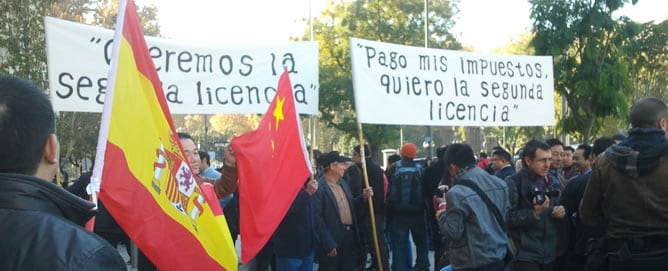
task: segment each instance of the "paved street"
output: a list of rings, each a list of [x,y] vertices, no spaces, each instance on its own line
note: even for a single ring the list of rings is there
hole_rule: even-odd
[[[235,245],[237,256],[238,256],[238,260],[240,264],[239,269],[239,271],[247,271],[249,270],[248,266],[242,266],[241,263],[241,254],[240,239],[237,239],[236,246]],[[129,257],[127,253],[124,245],[119,245],[117,248],[119,252],[126,262],[129,262],[130,257]],[[433,262],[433,256],[434,252],[433,251],[429,251],[429,259],[431,268],[433,268],[434,263]],[[128,264],[128,270],[132,271],[136,271],[138,269],[130,264]],[[412,251],[413,259],[415,256],[415,248],[416,247],[412,246]],[[314,269],[315,270],[317,270],[317,264]],[[411,242],[412,244],[412,239]]]

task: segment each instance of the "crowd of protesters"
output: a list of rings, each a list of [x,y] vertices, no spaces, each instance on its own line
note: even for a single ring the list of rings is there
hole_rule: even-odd
[[[501,146],[475,156],[471,145],[460,143],[438,147],[436,160],[426,165],[416,161],[417,147],[411,143],[402,144],[398,155],[388,158],[388,167],[383,170],[373,157],[369,145],[356,145],[350,152],[353,157],[347,158],[334,151],[316,155],[316,174],[307,180],[271,239],[249,265],[249,270],[369,270],[416,271],[439,270],[514,270],[518,271],[581,270],[666,270],[668,262],[668,104],[656,98],[641,98],[632,105],[629,116],[630,128],[626,137],[603,137],[573,148],[554,138],[527,141],[516,160]],[[0,76],[0,143],[5,154],[0,159],[0,214],[4,222],[0,229],[4,241],[0,246],[0,270],[125,270],[126,266],[114,246],[130,241],[101,205],[95,232],[87,232],[82,226],[93,214],[85,189],[91,173],[85,174],[65,191],[50,183],[58,170],[59,149],[54,127],[55,119],[49,99],[31,82],[11,76]],[[222,173],[212,169],[209,153],[199,152],[191,136],[178,133],[191,164],[201,176],[199,180],[213,183],[228,220],[230,232],[235,241],[239,232],[237,178],[233,150],[226,150]],[[156,270],[148,261],[139,270]],[[434,251],[433,262],[428,259],[429,249]]]

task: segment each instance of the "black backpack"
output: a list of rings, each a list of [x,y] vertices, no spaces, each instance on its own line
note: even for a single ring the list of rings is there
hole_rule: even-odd
[[[424,202],[422,184],[422,169],[420,165],[416,163],[414,166],[404,166],[401,161],[395,162],[395,170],[389,181],[387,204],[394,211],[412,211],[412,212],[424,210],[426,206]]]

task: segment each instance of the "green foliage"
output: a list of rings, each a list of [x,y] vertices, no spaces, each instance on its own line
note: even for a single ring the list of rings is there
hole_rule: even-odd
[[[21,1],[0,1],[0,9],[4,13],[0,20],[0,72],[14,75],[35,81],[41,87],[48,90],[46,55],[46,44],[44,30],[44,16],[56,17],[82,23],[87,23],[86,18],[91,18],[93,23],[98,26],[112,28],[115,21],[116,9],[116,1],[106,0],[65,0],[55,1],[33,0],[23,0]],[[81,167],[80,162],[85,158],[91,159],[95,156],[100,118],[100,114],[94,113],[60,112],[56,121],[57,132],[61,147],[61,167],[72,173],[82,170],[88,170]],[[159,29],[156,18],[157,9],[151,5],[146,7],[138,7],[145,33],[153,35],[159,35]],[[76,177],[74,173],[69,176]]]
[[[531,43],[539,55],[552,55],[554,59],[555,83],[556,91],[567,100],[569,114],[559,123],[563,134],[575,132],[580,133],[585,144],[592,140],[592,132],[597,130],[602,123],[602,119],[608,116],[621,117],[626,113],[627,96],[631,93],[631,81],[629,75],[629,67],[623,45],[630,35],[628,25],[623,21],[615,21],[610,14],[621,7],[628,1],[622,0],[594,1],[571,0],[559,1],[531,0],[532,7],[531,17],[534,21],[535,36]]]
[[[340,1],[331,5],[315,20],[313,26],[315,39],[320,42],[320,121],[344,133],[343,138],[349,140],[358,138],[358,131],[354,109],[354,101],[351,73],[349,38],[354,37],[413,46],[424,46],[425,42],[424,2],[415,0],[405,1],[391,1],[387,0],[375,1],[355,0],[357,1]],[[429,1],[429,43],[431,48],[444,48],[459,49],[460,45],[449,32],[454,23],[452,19],[455,9],[453,1]],[[363,125],[364,136],[374,151],[388,147],[395,147],[399,144],[391,145],[392,139],[397,138],[399,127],[390,125]],[[364,101],[364,105],[379,107],[370,101]],[[390,109],[387,114],[392,114]]]
[[[658,24],[651,23],[638,24],[631,22],[628,23],[629,32],[636,33],[630,40],[626,46],[631,64],[629,70],[632,79],[634,92],[631,100],[646,96],[654,96],[666,100],[668,99],[668,19]]]
[[[24,1],[0,1],[0,9],[4,13],[0,20],[0,73],[4,73],[11,74],[35,81],[40,87],[46,87],[47,83],[46,70],[46,60],[44,36],[44,25],[42,16],[47,12],[49,5],[55,1],[26,0]]]

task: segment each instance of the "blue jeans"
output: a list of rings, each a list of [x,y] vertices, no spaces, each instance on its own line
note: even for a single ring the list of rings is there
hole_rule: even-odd
[[[398,215],[394,214],[391,219],[389,226],[392,250],[392,265],[391,267],[393,271],[399,271],[412,270],[412,258],[410,254],[405,252],[410,251],[409,236],[409,231],[412,236],[416,249],[416,270],[421,271],[427,271],[429,267],[428,254],[427,233],[426,222],[423,214],[409,215]]]
[[[276,256],[276,271],[312,271],[314,263],[314,255],[315,254],[311,253],[307,256],[302,258],[288,258],[284,257]]]

